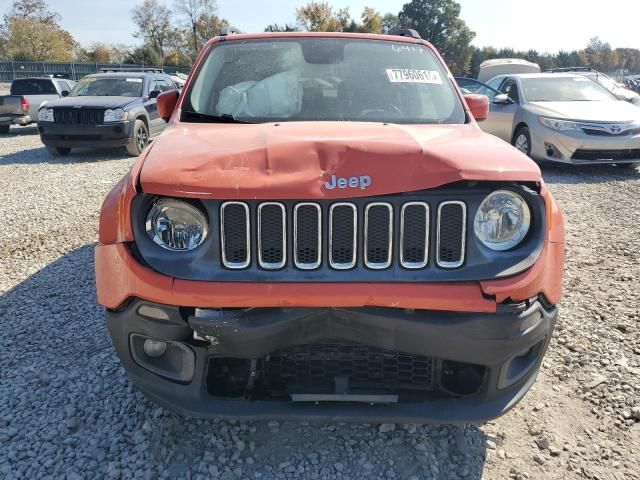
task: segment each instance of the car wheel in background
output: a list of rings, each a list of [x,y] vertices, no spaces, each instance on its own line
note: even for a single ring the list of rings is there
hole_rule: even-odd
[[[8,125],[1,125],[0,128],[0,134],[5,134],[9,132],[10,126]]]
[[[134,156],[138,156],[144,149],[148,145],[149,141],[149,134],[146,125],[142,120],[138,119],[135,122],[131,138],[129,142],[126,146],[126,149],[129,155]]]
[[[47,150],[51,155],[60,156],[67,156],[71,152],[71,148],[63,147],[52,147],[46,146]]]
[[[528,127],[521,127],[515,132],[513,139],[513,145],[519,150],[529,156],[531,152],[531,139],[530,132]]]

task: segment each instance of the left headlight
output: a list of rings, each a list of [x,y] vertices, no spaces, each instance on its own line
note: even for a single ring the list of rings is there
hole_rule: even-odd
[[[164,248],[173,251],[188,251],[197,248],[206,238],[208,231],[208,223],[205,214],[191,204],[181,201],[169,199],[163,199],[156,202],[150,210],[146,219],[146,232],[155,243]]]
[[[127,114],[122,108],[118,108],[116,109],[109,109],[105,110],[104,115],[104,123],[111,122],[117,122],[126,120]]]
[[[575,122],[543,117],[539,117],[540,123],[545,126],[554,130],[559,131],[580,131],[581,129],[579,125]]]
[[[517,193],[507,190],[497,190],[486,197],[477,210],[474,222],[474,231],[477,238],[487,247],[496,251],[502,251],[510,249],[522,242],[529,230],[531,223],[531,211],[525,200]]]
[[[41,108],[38,112],[38,121],[45,122],[53,122],[54,120],[54,116],[53,109],[43,108]]]

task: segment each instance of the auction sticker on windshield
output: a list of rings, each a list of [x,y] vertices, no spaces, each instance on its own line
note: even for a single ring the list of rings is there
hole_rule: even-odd
[[[385,69],[390,82],[395,83],[416,83],[437,84],[441,84],[443,83],[439,72],[435,71],[414,69]]]

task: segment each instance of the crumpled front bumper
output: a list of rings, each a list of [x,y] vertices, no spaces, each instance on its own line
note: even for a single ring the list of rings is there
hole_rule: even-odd
[[[481,422],[503,415],[522,398],[534,382],[556,321],[557,309],[540,299],[513,305],[499,305],[496,313],[466,313],[446,311],[425,311],[375,307],[353,308],[287,308],[195,310],[157,304],[135,299],[120,311],[106,310],[107,324],[116,350],[131,379],[151,400],[181,414],[200,417],[380,422],[437,423]],[[389,350],[431,357],[440,365],[453,362],[483,366],[485,374],[477,391],[469,395],[460,395],[443,388],[436,388],[432,396],[424,400],[378,405],[358,403],[311,403],[276,400],[251,400],[241,397],[217,396],[207,382],[212,360],[223,358],[262,360],[270,352],[293,345],[311,344],[326,338],[352,341]],[[165,359],[146,357],[141,345],[146,339],[167,342]],[[443,369],[436,369],[435,386],[443,387]]]

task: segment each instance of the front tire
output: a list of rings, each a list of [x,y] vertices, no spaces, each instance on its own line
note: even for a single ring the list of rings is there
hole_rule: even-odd
[[[66,156],[70,154],[71,150],[71,148],[65,147],[52,147],[46,146],[47,150],[51,155],[58,156]]]
[[[531,154],[531,137],[530,132],[528,127],[520,127],[514,135],[512,144],[520,151],[528,156],[532,155]]]
[[[132,132],[132,136],[129,142],[126,146],[127,153],[132,156],[139,156],[144,149],[148,145],[149,141],[149,135],[147,127],[145,123],[141,120],[137,119],[134,124],[134,127]]]

